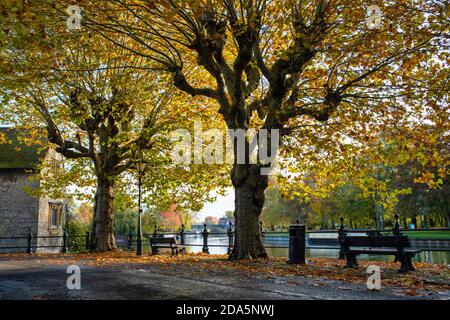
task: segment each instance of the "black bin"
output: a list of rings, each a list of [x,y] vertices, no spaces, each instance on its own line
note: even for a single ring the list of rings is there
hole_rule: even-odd
[[[289,257],[288,264],[305,264],[306,261],[305,256],[306,251],[305,238],[305,226],[300,224],[298,224],[289,226]]]

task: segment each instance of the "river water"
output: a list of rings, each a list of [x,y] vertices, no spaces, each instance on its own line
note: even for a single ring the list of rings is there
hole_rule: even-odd
[[[439,264],[445,264],[450,266],[450,251],[423,251],[414,257],[414,261],[419,262],[423,262]],[[209,252],[212,254],[227,254],[228,237],[209,237],[208,240]],[[320,248],[307,248],[306,253],[306,257],[319,257],[336,258],[338,257],[339,249]],[[187,246],[187,252],[201,252],[203,240],[201,236],[193,237],[195,236],[187,236],[185,242],[187,244],[192,244],[192,246]],[[378,255],[361,255],[357,258],[373,261],[393,261],[394,257],[392,256]],[[288,257],[288,248],[272,248],[266,248],[269,256],[278,257]],[[280,243],[272,243],[265,241],[265,246],[280,246]]]

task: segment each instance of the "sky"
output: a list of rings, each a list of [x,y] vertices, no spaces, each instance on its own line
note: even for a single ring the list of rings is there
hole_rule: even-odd
[[[225,215],[225,211],[229,210],[234,211],[234,193],[232,188],[229,188],[226,196],[222,196],[218,195],[217,200],[213,203],[209,203],[205,204],[204,208],[198,213],[197,217],[198,221],[204,221],[205,217],[209,216],[213,216],[217,218],[221,218]]]

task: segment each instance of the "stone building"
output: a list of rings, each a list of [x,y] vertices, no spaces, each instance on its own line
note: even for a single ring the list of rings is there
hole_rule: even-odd
[[[19,237],[26,236],[30,229],[34,238],[33,245],[38,247],[34,251],[43,252],[50,252],[59,251],[63,239],[54,236],[62,236],[66,209],[65,201],[51,199],[45,196],[35,197],[30,195],[30,191],[39,187],[48,174],[57,174],[62,168],[62,156],[52,149],[38,144],[30,145],[18,137],[25,134],[10,128],[0,128],[0,253],[13,251],[24,252],[27,245],[27,239],[6,239],[6,237]],[[7,249],[7,247],[20,247],[22,248]]]

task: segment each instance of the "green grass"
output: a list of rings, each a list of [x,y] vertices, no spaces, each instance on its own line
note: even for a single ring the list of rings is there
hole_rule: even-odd
[[[411,238],[424,239],[450,239],[450,231],[415,231],[417,232],[411,231],[404,231],[403,234],[406,235]]]

